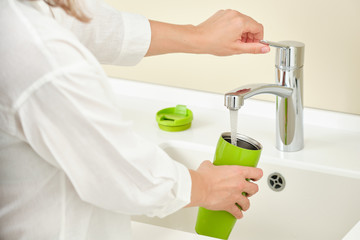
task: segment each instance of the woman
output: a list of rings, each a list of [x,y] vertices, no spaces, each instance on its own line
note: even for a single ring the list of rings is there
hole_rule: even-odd
[[[182,165],[172,160],[159,148],[134,133],[130,123],[124,120],[111,98],[111,93],[107,86],[107,77],[98,62],[119,65],[135,65],[145,56],[177,52],[194,53],[204,53],[222,56],[245,53],[267,53],[270,47],[257,43],[263,36],[263,26],[250,18],[233,10],[221,10],[200,25],[175,25],[149,20],[139,15],[119,12],[104,3],[93,0],[82,3],[74,0],[54,0],[50,2],[23,0],[2,0],[0,4],[0,53],[1,58],[0,77],[1,82],[0,103],[0,239],[131,239],[130,216],[140,214],[163,217],[184,207],[199,206],[215,210],[226,210],[238,218],[242,218],[242,212],[234,203],[239,204],[245,212],[249,207],[249,197],[257,192],[257,185],[244,179],[259,180],[262,175],[261,169],[235,166],[214,166],[208,161],[204,161],[197,171],[188,170]],[[241,192],[248,192],[248,197],[243,196]]]

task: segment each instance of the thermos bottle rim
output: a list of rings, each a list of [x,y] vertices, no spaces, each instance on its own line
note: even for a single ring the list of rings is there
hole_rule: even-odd
[[[255,148],[251,150],[262,150],[263,147],[262,146],[258,141],[252,138],[245,135],[244,135],[237,133],[236,137],[237,139],[249,144]],[[229,140],[231,139],[231,133],[229,132],[225,132],[222,134],[222,138],[225,140],[228,140],[230,142]]]

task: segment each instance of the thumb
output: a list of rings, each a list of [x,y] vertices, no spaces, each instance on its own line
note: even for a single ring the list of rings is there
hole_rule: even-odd
[[[237,47],[239,51],[238,54],[244,53],[257,54],[262,54],[267,53],[270,51],[270,47],[266,45],[259,43],[251,43],[237,42]]]

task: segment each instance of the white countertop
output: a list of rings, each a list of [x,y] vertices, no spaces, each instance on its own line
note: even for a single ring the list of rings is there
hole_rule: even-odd
[[[359,240],[360,238],[360,220],[346,235],[342,240]]]
[[[221,133],[230,131],[229,111],[223,106],[223,95],[192,90],[176,88],[125,80],[111,79],[111,86],[117,95],[120,107],[125,117],[133,121],[135,131],[152,141],[159,144],[169,141],[183,141],[205,145],[214,148]],[[239,111],[239,123],[238,132],[250,136],[263,144],[263,150],[262,155],[269,159],[278,163],[300,167],[305,166],[349,176],[360,177],[360,116],[313,109],[304,108],[305,147],[302,151],[286,153],[278,151],[275,147],[275,104],[270,102],[247,99],[244,105]],[[193,111],[194,117],[191,129],[181,132],[166,132],[159,129],[156,122],[155,117],[157,111],[167,107],[173,107],[179,104],[183,104]]]
[[[348,233],[342,240],[359,240],[360,238],[360,220]]]
[[[132,224],[132,239],[135,240],[146,240],[150,239],[163,240],[216,240],[215,238],[207,237],[208,236],[199,235],[183,231],[176,230],[168,228],[153,225],[144,223],[137,222],[133,221]]]

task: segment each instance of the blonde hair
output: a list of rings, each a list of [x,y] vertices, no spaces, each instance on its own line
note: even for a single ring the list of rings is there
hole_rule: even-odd
[[[85,22],[89,22],[91,19],[84,11],[80,2],[78,1],[80,0],[44,0],[49,6],[54,7],[59,7],[63,9],[67,14],[74,17],[80,21]]]

